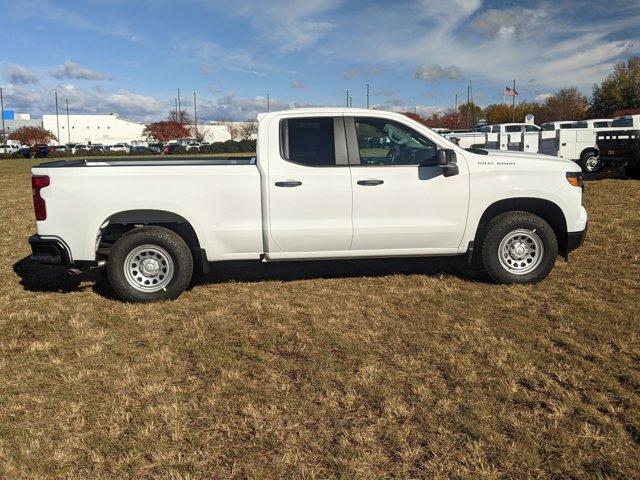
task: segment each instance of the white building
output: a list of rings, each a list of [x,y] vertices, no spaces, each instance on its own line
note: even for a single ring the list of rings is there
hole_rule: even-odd
[[[41,122],[37,120],[16,120],[15,122],[31,123],[36,124],[58,136],[60,144],[73,143],[85,143],[111,145],[116,143],[145,144],[147,140],[143,133],[145,126],[144,124],[121,119],[116,113],[104,115],[71,115],[61,114],[57,117],[53,114],[44,114]],[[203,141],[210,142],[223,142],[229,140],[240,140],[244,138],[255,138],[256,136],[251,127],[254,122],[224,122],[212,121],[208,123],[198,124],[198,133],[204,135]],[[196,137],[194,125],[188,126],[192,137]]]
[[[144,124],[120,119],[116,113],[105,115],[60,115],[44,114],[42,120],[42,127],[57,136],[59,131],[59,140],[60,144],[69,143],[96,143],[110,145],[123,142],[132,143],[139,143],[146,140],[143,134]]]
[[[201,125],[197,125],[198,133],[203,135],[203,141],[210,142],[210,143],[217,142],[223,142],[232,139],[229,129],[226,125],[221,125],[207,124]],[[193,125],[188,128],[193,132],[195,131]]]

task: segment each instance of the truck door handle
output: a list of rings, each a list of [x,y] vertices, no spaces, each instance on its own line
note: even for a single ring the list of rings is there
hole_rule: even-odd
[[[279,187],[283,187],[290,188],[300,186],[302,185],[302,182],[293,180],[288,180],[290,181],[283,181],[275,182],[275,186]]]
[[[380,185],[384,183],[384,181],[379,179],[369,179],[365,180],[361,180],[357,181],[358,186],[359,185],[368,186],[375,186]]]

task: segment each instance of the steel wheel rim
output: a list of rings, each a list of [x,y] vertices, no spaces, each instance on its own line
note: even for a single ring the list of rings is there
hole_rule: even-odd
[[[595,172],[598,168],[600,163],[599,159],[600,158],[595,156],[590,156],[586,161],[585,163],[585,167],[588,172]]]
[[[135,289],[142,292],[150,293],[159,291],[165,288],[173,278],[175,270],[173,260],[170,254],[164,249],[158,246],[149,244],[137,246],[127,256],[124,263],[124,272],[127,282]]]
[[[517,275],[524,275],[535,270],[542,260],[544,255],[544,248],[542,240],[538,235],[535,230],[523,229],[518,229],[508,233],[501,241],[498,250],[498,256],[502,267],[510,273]]]

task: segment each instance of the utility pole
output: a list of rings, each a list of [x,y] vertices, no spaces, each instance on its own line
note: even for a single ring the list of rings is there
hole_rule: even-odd
[[[270,94],[267,93],[267,98],[266,96],[267,102],[267,112],[270,112]]]
[[[512,122],[515,122],[515,107],[516,87],[516,81],[514,78],[513,82],[512,101]]]
[[[476,126],[476,105],[473,101],[473,85],[469,79],[469,88],[471,95],[471,106],[470,104],[471,110],[471,126],[474,127]]]
[[[68,143],[71,143],[70,131],[70,127],[69,112],[68,99],[65,99],[66,109],[67,124],[68,138]]]
[[[366,85],[366,108],[369,109],[370,107],[370,86],[368,82]]]
[[[350,107],[349,106],[350,90],[348,89],[346,89],[346,107]]]
[[[458,95],[459,94],[455,93],[455,107],[454,109],[455,115],[454,119],[455,123],[455,127],[459,126],[458,125]]]
[[[59,119],[59,115],[58,98],[57,91],[58,90],[54,91],[55,99],[56,120],[57,130],[57,137],[58,145],[60,145],[60,130]]]
[[[198,132],[197,113],[197,104],[196,93],[194,90],[193,94],[194,108],[194,121],[195,133],[196,141],[198,141]]]
[[[469,118],[470,98],[470,81],[467,85],[467,108],[465,114],[465,128],[469,128]]]
[[[5,129],[4,111],[3,94],[2,89],[0,86],[0,106],[2,121],[2,141],[6,146]]]
[[[181,124],[182,122],[181,107],[180,90],[178,87],[177,92],[177,98],[178,120]]]

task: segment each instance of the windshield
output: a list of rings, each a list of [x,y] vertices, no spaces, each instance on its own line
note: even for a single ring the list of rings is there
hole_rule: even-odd
[[[551,131],[555,129],[553,123],[543,123],[541,126],[542,130],[547,131]]]
[[[614,127],[633,127],[633,118],[631,117],[619,117],[621,118],[614,119],[611,126]]]

